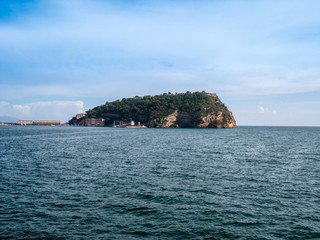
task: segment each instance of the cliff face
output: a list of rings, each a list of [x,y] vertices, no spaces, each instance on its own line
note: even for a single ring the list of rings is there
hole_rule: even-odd
[[[177,127],[195,127],[195,124],[193,116],[189,113],[176,110],[171,114],[167,116],[162,120],[158,126],[159,127],[164,128]]]
[[[217,114],[215,113],[210,113],[204,116],[197,118],[196,118],[189,113],[176,110],[171,114],[165,117],[158,127],[165,128],[170,128],[174,127],[179,128],[230,128],[236,128],[237,126],[234,118],[231,112],[228,112],[227,118],[220,110]]]
[[[220,110],[218,113],[219,114],[212,113],[200,118],[200,122],[197,126],[197,127],[202,128],[236,128],[237,126],[234,118],[232,114],[232,112],[228,111],[227,115],[223,114]]]
[[[160,95],[129,98],[123,98],[123,99],[111,102],[107,102],[103,105],[95,107],[91,110],[87,111],[87,116],[84,118],[101,118],[105,120],[105,125],[109,126],[120,122],[125,124],[133,121],[149,127],[172,128],[183,128],[187,127],[196,128],[232,128],[236,127],[236,123],[232,114],[220,100],[216,94],[204,92],[170,93],[165,93]],[[79,121],[85,119],[79,119],[73,118],[68,122],[72,125],[80,125]]]

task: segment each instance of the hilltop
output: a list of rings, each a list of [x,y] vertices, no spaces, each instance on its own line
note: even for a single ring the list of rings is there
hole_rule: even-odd
[[[86,116],[78,119],[75,117],[69,121],[69,125],[84,125],[85,120],[91,118],[97,118],[104,119],[105,126],[111,126],[116,122],[126,123],[131,121],[138,122],[148,127],[173,128],[181,128],[185,127],[198,128],[232,128],[236,127],[236,123],[232,114],[220,100],[216,94],[204,92],[170,93],[166,93],[159,95],[151,96],[149,95],[141,97],[137,96],[133,98],[125,98],[111,102],[107,102],[88,111]]]

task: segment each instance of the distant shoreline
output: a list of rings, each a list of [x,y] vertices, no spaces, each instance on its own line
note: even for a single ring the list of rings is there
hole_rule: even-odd
[[[60,127],[83,127],[88,128],[86,127],[93,128],[119,128],[138,129],[147,129],[145,128],[152,129],[178,129],[176,128],[158,128],[154,127],[138,126],[126,126],[122,127],[104,126],[83,126],[63,124],[59,125],[24,125],[13,123],[0,123],[0,127],[3,126],[24,126],[22,127],[29,126],[39,127],[43,126]],[[239,125],[236,127],[241,128],[249,127],[252,128],[320,128],[320,126],[276,126],[258,125]],[[184,129],[210,129],[208,128],[181,128]],[[209,128],[212,129],[235,129],[233,128]]]

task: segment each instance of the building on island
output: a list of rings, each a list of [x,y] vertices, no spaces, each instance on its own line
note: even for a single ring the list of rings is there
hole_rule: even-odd
[[[124,122],[120,120],[114,120],[113,123],[112,127],[123,128],[147,128],[147,127],[143,125],[141,125],[140,121],[139,123],[138,121],[136,125],[134,121]]]
[[[76,119],[79,119],[86,116],[86,113],[78,113],[80,114],[76,114]]]
[[[99,119],[96,119],[96,126],[104,126],[105,124],[105,119],[101,118],[97,118]]]
[[[57,126],[61,125],[60,121],[52,120],[34,120],[36,121],[30,120],[20,120],[14,124],[19,125],[49,125],[49,126],[53,125]]]
[[[84,120],[84,125],[87,126],[104,126],[105,124],[105,120],[102,118],[88,118]]]
[[[33,125],[33,120],[20,120],[15,124],[20,125]]]
[[[96,121],[96,119],[94,118],[88,118],[84,120],[84,125],[87,126],[94,126]]]
[[[215,93],[206,92],[204,89],[202,92],[203,93],[210,96],[217,97],[217,94]]]
[[[60,121],[50,120],[36,120],[32,123],[35,125],[53,125],[57,126],[61,125]]]

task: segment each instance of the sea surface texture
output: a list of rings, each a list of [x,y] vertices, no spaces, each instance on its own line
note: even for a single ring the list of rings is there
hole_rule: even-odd
[[[0,126],[0,238],[31,239],[222,239],[320,239],[320,128],[284,127],[240,127],[236,129],[131,129],[74,127],[8,126]]]

